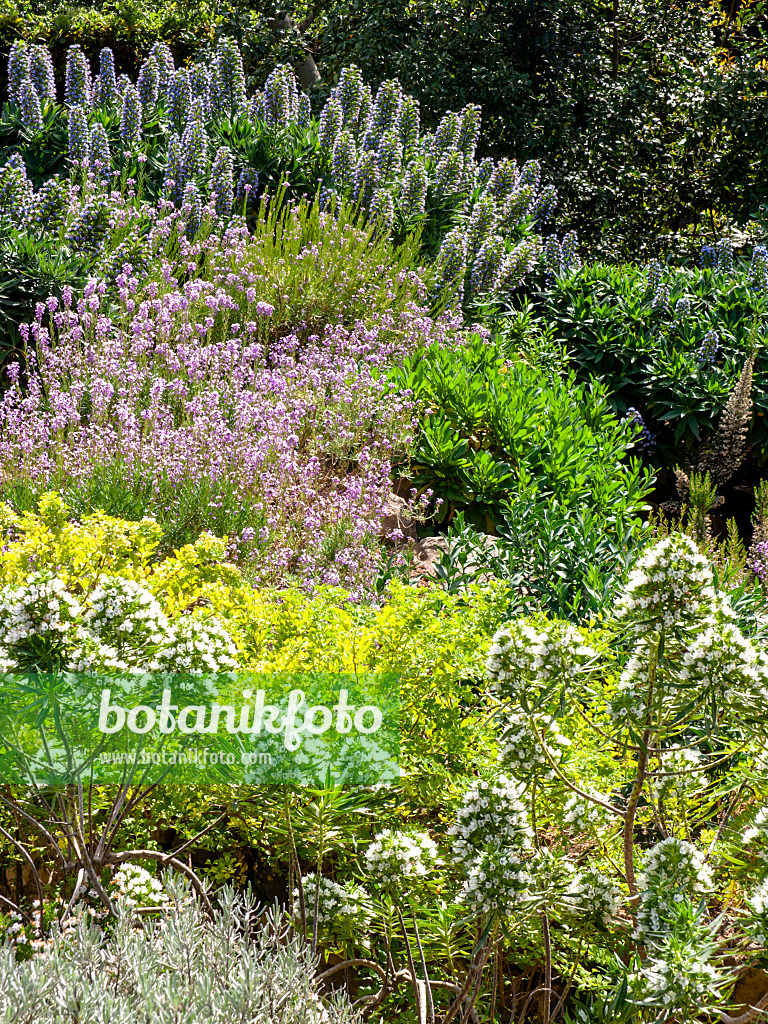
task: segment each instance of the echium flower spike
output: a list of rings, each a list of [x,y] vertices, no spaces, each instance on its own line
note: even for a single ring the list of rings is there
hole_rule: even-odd
[[[715,246],[708,244],[704,244],[701,248],[701,265],[702,269],[710,269],[714,268],[716,260],[716,251]]]
[[[7,66],[8,88],[9,99],[18,105],[20,101],[21,88],[24,81],[30,76],[30,49],[22,40],[16,40],[11,47]]]
[[[668,283],[664,281],[660,281],[658,285],[652,301],[652,307],[665,310],[668,309],[669,305],[670,289]]]
[[[219,37],[217,49],[215,66],[216,74],[216,91],[218,100],[229,114],[234,114],[245,105],[246,95],[244,70],[241,52],[235,40],[231,37]]]
[[[145,109],[157,103],[159,94],[160,76],[160,71],[155,58],[151,53],[142,64],[137,81],[137,88],[142,104]]]
[[[750,279],[754,287],[765,289],[768,285],[768,249],[762,245],[756,245],[753,250],[752,258],[750,266]]]
[[[403,98],[402,89],[397,79],[382,82],[378,90],[373,110],[373,117],[367,145],[372,148],[379,144],[385,132],[396,128],[398,115]]]
[[[641,433],[635,443],[638,449],[642,451],[649,451],[655,447],[655,440],[654,436],[647,426],[640,412],[634,407],[629,407],[627,411],[627,422],[633,423],[637,423],[641,429]]]
[[[543,247],[543,263],[548,272],[553,273],[559,273],[561,262],[561,247],[560,243],[555,235],[550,235],[544,240]]]
[[[496,200],[498,204],[502,204],[511,195],[518,185],[530,185],[531,181],[523,181],[522,176],[518,176],[516,161],[507,159],[503,159],[494,169],[488,182],[487,189]]]
[[[100,104],[107,105],[116,103],[118,94],[115,72],[114,55],[111,48],[105,47],[100,52],[100,68],[99,72],[100,84]]]
[[[438,163],[435,172],[435,185],[442,194],[451,194],[458,190],[463,176],[464,168],[464,156],[457,148],[452,147],[443,154]]]
[[[86,58],[79,44],[75,44],[69,47],[66,60],[65,99],[66,105],[70,107],[79,106],[85,110],[91,106],[91,72]]]
[[[358,128],[362,102],[366,90],[361,71],[357,66],[352,65],[342,69],[336,91],[342,110],[344,127],[354,132]]]
[[[521,169],[519,177],[519,184],[523,186],[530,185],[534,196],[538,193],[540,182],[540,163],[536,160],[530,160],[525,163]]]
[[[45,45],[33,44],[30,48],[29,76],[35,87],[43,110],[47,104],[56,104],[56,89],[53,64],[49,50]]]
[[[192,240],[198,232],[202,223],[202,201],[199,188],[194,182],[189,182],[185,185],[181,209],[182,213],[186,218],[186,234],[188,239]]]
[[[132,80],[127,74],[123,73],[119,77],[117,81],[117,92],[121,101],[127,88],[133,84]]]
[[[155,61],[159,70],[158,98],[164,102],[168,101],[171,82],[175,69],[174,58],[166,42],[158,41],[151,48],[149,54]]]
[[[733,245],[730,239],[724,238],[719,241],[715,247],[715,269],[718,274],[728,275],[733,272]]]
[[[511,230],[530,215],[535,204],[534,193],[531,185],[518,185],[503,202],[499,218],[499,224],[506,230]]]
[[[406,96],[403,101],[398,114],[396,129],[405,154],[418,143],[420,124],[420,110],[418,100],[410,96]]]
[[[343,124],[343,114],[340,102],[337,96],[331,95],[325,105],[320,116],[319,133],[319,145],[332,149]]]
[[[456,146],[459,138],[462,123],[460,115],[450,110],[443,117],[439,123],[431,143],[431,154],[437,162],[445,151]]]
[[[454,298],[462,302],[464,291],[464,280],[467,268],[467,239],[462,227],[456,227],[445,236],[436,260],[437,275],[436,280],[439,292],[445,295],[449,301]]]
[[[124,145],[130,149],[138,147],[141,142],[142,108],[141,101],[137,90],[134,86],[130,86],[123,95],[120,124],[120,132]]]
[[[296,121],[299,102],[295,76],[289,66],[285,64],[280,64],[269,74],[264,87],[264,99],[266,118],[268,122],[281,126],[288,126]]]
[[[38,94],[30,78],[26,78],[21,86],[19,97],[20,116],[23,127],[27,132],[37,133],[43,130],[43,117]]]
[[[68,128],[68,151],[70,159],[81,167],[88,167],[90,160],[90,136],[87,116],[83,106],[75,105],[69,109]]]
[[[255,123],[266,121],[266,112],[265,101],[263,92],[257,90],[248,102],[248,116],[251,121]],[[213,91],[212,93],[212,103],[213,105]]]
[[[199,101],[193,106],[193,116],[184,132],[181,138],[180,157],[185,179],[197,177],[205,174],[208,162],[208,136],[200,119],[196,115],[200,113],[196,108]]]
[[[169,89],[167,102],[169,118],[175,130],[182,132],[188,120],[192,96],[189,74],[185,68],[180,68],[174,72]]]
[[[562,251],[561,262],[564,269],[569,270],[578,270],[582,264],[577,254],[578,245],[578,238],[575,231],[570,231],[564,237],[562,243]]]
[[[388,236],[394,223],[395,212],[393,199],[391,193],[385,189],[380,188],[375,191],[371,201],[370,209],[371,218],[377,222],[377,236]]]
[[[719,347],[719,333],[714,329],[710,329],[704,336],[699,350],[698,357],[702,364],[709,365],[713,363]]]
[[[201,100],[207,117],[211,112],[210,89],[210,76],[208,68],[201,63],[190,66],[189,73],[189,81],[191,93],[191,102],[197,100]]]
[[[233,155],[229,147],[223,146],[218,149],[211,168],[210,192],[211,197],[215,197],[215,209],[217,216],[224,218],[231,214],[234,200]]]
[[[305,93],[301,93],[298,98],[298,102],[296,118],[297,124],[301,127],[308,127],[311,121],[312,114],[311,109],[311,105],[309,95]]]
[[[255,170],[248,168],[244,168],[239,175],[235,197],[235,206],[238,213],[242,213],[244,209],[254,204],[256,200],[258,185],[258,175]]]
[[[23,217],[33,197],[33,189],[28,177],[24,163],[20,154],[12,153],[5,166],[0,169],[0,210],[12,217]]]
[[[558,193],[555,185],[549,185],[544,188],[535,201],[531,210],[531,214],[540,224],[544,224],[550,219],[558,201]]]
[[[467,251],[469,258],[473,257],[492,233],[496,224],[498,217],[496,201],[489,192],[485,192],[476,203],[472,211],[467,227],[466,239]]]
[[[163,195],[175,202],[180,198],[186,183],[181,155],[181,141],[178,133],[170,133],[167,150],[167,161],[163,186]]]
[[[388,129],[382,135],[377,154],[377,160],[380,182],[391,182],[399,173],[402,161],[402,147],[397,132],[393,129]]]
[[[370,203],[379,183],[377,160],[377,154],[373,150],[367,151],[363,150],[359,155],[353,183],[353,199],[363,207],[367,207]]]
[[[495,290],[498,285],[498,276],[501,269],[505,254],[504,239],[499,235],[493,234],[485,241],[478,252],[472,266],[470,278],[470,289],[471,297],[477,298],[484,294]]]
[[[334,183],[343,190],[352,184],[357,160],[357,155],[355,143],[350,131],[343,129],[336,138],[333,148],[332,162]]]
[[[30,211],[30,218],[34,224],[56,229],[64,220],[70,200],[69,191],[69,182],[55,175],[46,181],[36,193]]]
[[[481,116],[482,110],[479,105],[471,103],[464,107],[460,114],[461,118],[457,143],[457,147],[467,159],[474,159],[475,152],[479,139],[481,124]]]
[[[91,129],[90,147],[91,151],[91,163],[95,172],[103,179],[109,179],[111,171],[111,154],[105,126],[98,121]]]
[[[500,266],[494,288],[504,292],[510,292],[521,284],[526,275],[532,271],[538,260],[541,250],[540,243],[537,236],[532,236],[520,241],[509,254],[505,256]]]
[[[476,178],[477,185],[481,188],[485,188],[493,176],[495,168],[494,162],[492,158],[486,157],[479,163]]]
[[[675,320],[680,323],[687,319],[690,314],[691,308],[691,302],[690,298],[686,296],[682,296],[678,300],[675,306]]]
[[[403,216],[407,220],[418,218],[425,214],[428,180],[426,169],[421,161],[415,160],[408,165],[404,178],[400,198],[400,206]]]
[[[653,259],[649,261],[647,272],[648,289],[655,295],[661,282],[663,271],[662,265],[658,259]]]

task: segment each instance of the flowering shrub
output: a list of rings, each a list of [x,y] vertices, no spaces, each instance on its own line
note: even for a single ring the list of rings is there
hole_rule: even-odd
[[[435,867],[438,860],[436,844],[426,833],[418,833],[394,832],[386,828],[367,848],[364,855],[364,868],[371,884],[386,890],[398,889],[406,879],[417,879],[426,877]]]

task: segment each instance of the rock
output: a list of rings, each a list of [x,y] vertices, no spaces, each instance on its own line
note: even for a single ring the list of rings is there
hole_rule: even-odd
[[[403,537],[394,539],[394,543],[404,539],[415,540],[417,536],[416,522],[408,513],[408,506],[405,500],[392,492],[387,499],[384,513],[381,517],[379,535],[382,540],[393,542],[392,533],[398,529]]]
[[[449,550],[448,540],[442,536],[429,536],[417,541],[413,549],[413,570],[416,575],[433,574],[435,565],[439,560],[442,553]]]

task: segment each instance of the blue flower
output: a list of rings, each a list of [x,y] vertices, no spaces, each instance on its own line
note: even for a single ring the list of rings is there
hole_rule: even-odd
[[[255,204],[258,187],[258,174],[251,168],[244,168],[239,175],[235,197],[235,204],[238,212],[242,212],[245,205],[251,205]]]
[[[122,100],[122,105],[120,125],[120,132],[123,142],[127,148],[131,149],[139,146],[141,141],[142,107],[138,91],[134,86],[130,86],[126,90]]]
[[[47,47],[34,43],[30,48],[29,75],[36,89],[43,110],[47,104],[56,104],[56,90],[53,63]]]
[[[205,174],[208,164],[208,137],[201,119],[202,109],[198,106],[201,101],[195,101],[192,117],[181,138],[180,151],[181,165],[185,179],[195,178]]]
[[[149,54],[155,61],[159,71],[158,94],[158,99],[168,102],[170,87],[175,68],[174,58],[166,42],[158,41],[151,48]]]
[[[455,112],[449,111],[443,117],[439,123],[431,142],[431,154],[435,160],[439,160],[445,151],[456,147],[462,125],[461,116]]]
[[[111,172],[111,154],[106,130],[103,124],[97,123],[91,128],[90,147],[90,159],[95,172],[105,179],[109,179]]]
[[[111,48],[105,46],[100,53],[100,66],[99,77],[100,81],[99,96],[100,103],[106,105],[116,103],[118,94],[114,62],[114,55]]]
[[[66,231],[65,238],[70,247],[76,251],[91,250],[98,250],[102,245],[109,231],[111,208],[110,200],[104,196],[88,201],[80,213],[72,222]]]
[[[443,241],[436,260],[436,284],[439,294],[444,295],[447,300],[455,299],[462,300],[464,291],[464,282],[467,266],[467,241],[465,233],[461,227],[456,227],[447,234]]]
[[[733,273],[733,245],[730,239],[723,238],[715,246],[715,257],[714,268],[717,273],[727,275]]]
[[[67,106],[72,107],[78,106],[86,109],[91,106],[91,72],[86,58],[79,44],[75,44],[69,47],[66,60],[65,93],[65,101]]]
[[[377,162],[379,174],[379,181],[388,182],[392,181],[401,169],[402,159],[402,146],[397,132],[393,129],[388,129],[382,134],[377,153]]]
[[[627,422],[636,423],[641,427],[641,434],[636,442],[638,449],[648,451],[654,447],[656,443],[654,436],[648,428],[640,412],[635,407],[629,407],[627,411]]]
[[[217,105],[223,108],[229,114],[234,114],[245,106],[246,96],[245,78],[241,53],[234,38],[221,36],[218,41],[214,67],[215,81],[211,81],[215,88]]]
[[[480,248],[472,265],[470,277],[470,291],[472,297],[478,297],[488,292],[494,291],[498,287],[500,271],[505,258],[505,248],[503,239],[498,233],[489,237]]]
[[[298,99],[298,103],[296,119],[298,125],[302,127],[308,127],[311,121],[312,114],[311,111],[311,105],[309,97],[307,93],[301,93]]]
[[[337,136],[333,147],[332,162],[334,182],[342,189],[349,187],[352,183],[357,162],[357,153],[355,143],[351,133],[347,130],[343,130]]]
[[[710,329],[705,335],[703,339],[698,353],[698,357],[702,364],[709,365],[713,363],[719,347],[719,337],[718,332],[714,329]]]
[[[279,64],[267,78],[264,88],[264,106],[267,121],[275,125],[286,126],[296,122],[299,102],[295,76],[289,65]]]
[[[499,204],[503,203],[519,185],[531,185],[530,181],[523,181],[522,176],[518,174],[516,161],[507,159],[503,159],[495,166],[488,182],[487,189],[493,196]]]
[[[469,104],[461,110],[459,132],[457,142],[457,146],[467,159],[474,159],[475,152],[480,133],[482,108],[476,104]]]
[[[425,211],[428,181],[427,172],[422,161],[415,160],[410,162],[404,175],[400,200],[400,206],[403,216],[407,220],[423,216]]]
[[[353,198],[363,206],[367,207],[370,203],[374,193],[378,187],[379,183],[377,156],[376,152],[372,150],[363,150],[359,154],[354,176],[353,189]]]
[[[484,188],[492,178],[495,167],[493,159],[489,157],[485,157],[480,163],[477,170],[476,180],[479,187]]]
[[[466,250],[470,258],[476,254],[493,232],[498,219],[498,213],[496,201],[490,193],[484,192],[473,207],[467,226],[466,239]]]
[[[682,296],[677,302],[675,306],[675,317],[676,321],[680,322],[687,318],[690,314],[691,306],[691,302],[690,298],[686,296]]]
[[[82,167],[87,167],[90,161],[90,135],[87,116],[83,106],[75,105],[70,108],[68,122],[68,151],[71,160]]]
[[[531,214],[540,224],[544,224],[550,219],[558,201],[558,193],[555,185],[549,185],[543,189],[535,201],[531,210]]]
[[[420,110],[418,100],[410,96],[406,96],[403,101],[398,114],[396,129],[405,153],[417,144],[419,136],[420,122]]]
[[[48,230],[57,228],[64,220],[70,200],[69,187],[69,182],[55,175],[44,183],[35,195],[29,211],[30,220],[35,224]]]
[[[22,218],[33,197],[33,190],[27,174],[25,166],[20,154],[14,152],[8,159],[7,163],[0,171],[0,210],[12,217]]]
[[[754,286],[765,289],[768,284],[768,249],[764,246],[760,245],[756,245],[753,250],[752,258],[750,268],[750,278]]]
[[[202,64],[195,64],[189,70],[189,81],[191,92],[191,101],[198,100],[202,101],[206,116],[210,116],[211,110],[210,83],[211,75],[207,67]]]
[[[155,58],[151,53],[142,64],[137,81],[137,88],[143,107],[147,108],[155,104],[158,100],[160,79],[160,71]]]
[[[540,244],[537,237],[533,236],[520,241],[503,260],[500,266],[494,287],[502,291],[510,291],[519,285],[527,274],[535,267],[540,251]]]
[[[22,124],[26,131],[33,133],[42,132],[43,124],[42,111],[38,94],[30,78],[26,78],[20,87],[19,99],[20,115]]]
[[[358,129],[362,104],[366,89],[360,69],[355,64],[342,69],[335,92],[339,100],[342,110],[344,127],[354,131]]]
[[[338,96],[331,94],[321,113],[319,127],[319,145],[332,149],[343,124],[343,113]]]
[[[670,290],[669,286],[665,281],[660,281],[658,285],[652,301],[652,308],[665,309],[669,308]]]
[[[199,187],[193,182],[189,182],[185,185],[182,203],[181,210],[186,219],[186,235],[188,239],[192,240],[200,229],[202,222],[202,202]]]
[[[220,217],[226,217],[231,216],[234,199],[233,158],[231,150],[224,145],[218,149],[211,168],[210,189],[211,196],[215,198],[215,212]]]
[[[393,198],[389,191],[380,187],[374,193],[371,201],[370,208],[371,219],[375,220],[377,225],[376,236],[388,235],[392,228],[394,222],[395,212]]]
[[[30,76],[30,51],[24,42],[17,40],[12,44],[8,60],[7,70],[9,99],[19,105],[22,84]]]
[[[377,147],[385,132],[396,129],[398,115],[403,98],[400,83],[395,79],[383,81],[379,87],[373,108],[371,124],[367,134],[367,139],[362,143],[367,148]]]
[[[192,99],[192,93],[189,74],[185,68],[180,68],[174,72],[169,87],[167,99],[167,106],[169,119],[174,129],[179,132],[183,131],[189,117],[189,112]]]
[[[661,282],[663,271],[662,265],[658,259],[653,259],[649,261],[647,272],[647,281],[649,290],[655,295]]]
[[[458,191],[464,172],[464,155],[454,146],[445,151],[439,161],[435,170],[435,183],[437,190],[443,194],[450,194]]]

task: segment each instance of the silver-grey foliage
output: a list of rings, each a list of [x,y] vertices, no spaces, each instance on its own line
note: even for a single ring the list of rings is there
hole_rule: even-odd
[[[301,939],[280,921],[279,911],[261,913],[252,901],[223,889],[211,920],[180,883],[166,883],[175,902],[160,918],[139,922],[135,916],[121,915],[107,936],[83,917],[69,934],[58,934],[31,960],[19,963],[11,946],[0,946],[0,1023],[5,1024],[52,1024],[71,1020],[83,1024],[342,1024],[352,1024],[360,1018],[340,999],[322,1001],[315,980],[316,960]]]

